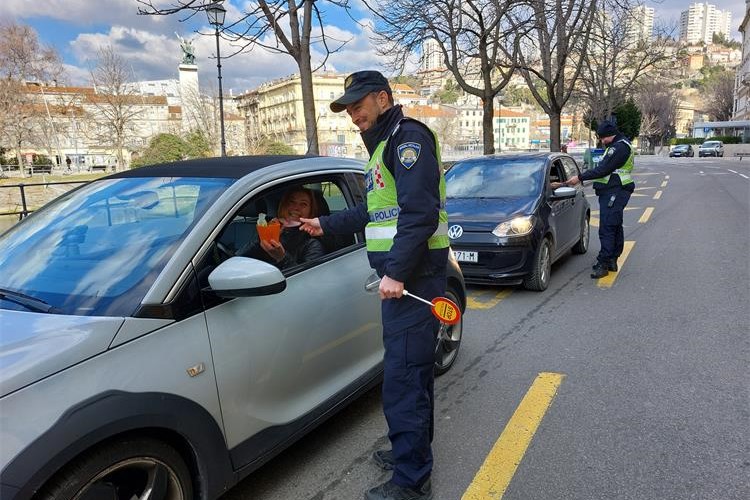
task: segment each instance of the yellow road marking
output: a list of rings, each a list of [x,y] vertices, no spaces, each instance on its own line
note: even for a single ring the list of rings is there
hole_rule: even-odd
[[[489,309],[497,305],[501,301],[511,295],[513,289],[505,289],[496,293],[488,301],[478,300],[478,299],[487,293],[483,292],[478,293],[476,297],[470,296],[467,297],[467,308],[472,309]]]
[[[669,181],[663,181],[660,186],[661,187],[663,188],[667,186],[668,182]]]
[[[646,223],[649,219],[655,208],[651,207],[647,207],[644,212],[642,216],[640,218],[638,222],[641,223]]]
[[[660,191],[657,191],[653,197],[654,200],[656,200],[660,199],[661,195],[662,195],[663,191],[659,190]]]
[[[598,217],[594,217],[593,214],[590,218],[590,226],[593,227],[599,227],[600,220]]]
[[[635,191],[645,190],[656,189],[656,187],[651,187],[645,186],[647,187],[641,187],[635,188]]]
[[[634,246],[636,241],[625,241],[622,255],[618,259],[618,269],[622,270],[623,266]],[[619,270],[618,272],[611,272],[606,276],[602,278],[598,279],[597,285],[601,288],[611,288],[619,274]]]
[[[564,378],[564,374],[544,372],[538,375],[529,389],[469,486],[462,496],[462,500],[498,500],[502,498],[516,471],[532,439]]]

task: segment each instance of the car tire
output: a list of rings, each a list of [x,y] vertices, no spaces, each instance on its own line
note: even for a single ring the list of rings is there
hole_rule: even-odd
[[[590,237],[590,223],[588,215],[585,217],[581,228],[580,237],[577,243],[572,247],[572,252],[576,254],[585,254],[588,249]]]
[[[160,441],[149,438],[131,438],[113,442],[94,448],[80,456],[57,473],[37,498],[41,500],[70,500],[74,499],[87,500],[121,499],[140,498],[151,488],[148,498],[164,500],[191,500],[193,496],[193,489],[190,471],[180,454],[172,447]]]
[[[454,363],[457,357],[462,339],[463,323],[463,313],[461,319],[454,325],[449,325],[441,323],[438,333],[435,351],[435,365],[434,370],[435,376],[439,376],[450,370]],[[461,304],[457,293],[449,287],[446,292],[446,297],[456,304]]]
[[[534,257],[533,269],[529,275],[523,280],[523,285],[526,289],[536,291],[543,291],[547,289],[549,283],[551,271],[552,251],[552,245],[549,238],[544,238],[541,243]]]

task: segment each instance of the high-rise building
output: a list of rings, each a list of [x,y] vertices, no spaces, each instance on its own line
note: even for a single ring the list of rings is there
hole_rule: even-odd
[[[628,38],[631,39],[647,41],[650,40],[653,34],[654,20],[654,8],[643,6],[638,6],[631,10],[631,15],[628,26]]]
[[[420,71],[429,71],[433,70],[444,69],[443,58],[443,53],[437,40],[433,39],[426,39],[422,45],[422,53],[420,63]]]
[[[736,78],[734,95],[735,99],[734,103],[733,120],[750,120],[750,0],[746,0],[746,8],[745,15],[740,25],[739,29],[742,34],[742,61],[740,66],[737,71]]]
[[[689,43],[698,43],[703,42],[707,44],[712,42],[712,38],[714,34],[723,33],[726,38],[730,39],[731,21],[731,11],[721,11],[714,5],[707,3],[694,3],[685,11],[681,12],[680,23],[680,40]]]

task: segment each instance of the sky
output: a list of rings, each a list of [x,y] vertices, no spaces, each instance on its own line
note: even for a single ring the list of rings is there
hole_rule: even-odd
[[[188,20],[184,13],[167,16],[138,16],[138,0],[1,0],[0,5],[0,20],[30,25],[36,30],[42,42],[55,47],[64,62],[68,84],[86,85],[99,48],[110,45],[130,64],[134,80],[154,80],[178,78],[178,66],[182,55],[176,33],[194,42],[201,89],[217,87],[214,31],[201,11]],[[348,13],[328,2],[319,0],[317,4],[322,11],[327,34],[345,44],[326,62],[326,68],[343,73],[364,69],[386,70],[384,59],[378,55],[372,38],[373,14],[366,9],[361,0],[351,0]],[[254,88],[266,81],[296,73],[295,61],[288,55],[268,52],[257,47],[225,59],[237,49],[222,39],[221,46],[223,86],[225,93],[235,95]],[[657,22],[678,24],[680,13],[693,2],[686,0],[646,0],[646,5],[654,7]],[[744,15],[745,5],[744,0],[715,0],[710,2],[720,9],[732,11],[732,38],[742,40],[737,29]],[[238,19],[253,0],[227,0],[223,3],[227,9],[226,24]],[[153,0],[157,6],[170,6],[174,0]],[[322,61],[320,49],[314,49],[313,59]]]

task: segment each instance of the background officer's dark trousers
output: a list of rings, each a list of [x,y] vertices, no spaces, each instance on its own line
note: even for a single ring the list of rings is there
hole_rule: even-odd
[[[384,327],[383,336],[385,352],[384,360],[383,407],[389,429],[389,436],[392,446],[394,465],[392,481],[401,487],[418,488],[430,477],[433,462],[431,446],[434,429],[434,350],[439,323],[432,315],[429,307],[411,298],[383,300],[383,313]],[[445,292],[445,277],[438,278],[419,279],[417,283],[407,282],[406,289],[429,300]],[[410,317],[409,326],[399,325],[398,318]]]
[[[600,251],[597,258],[598,262],[606,265],[611,262],[615,263],[622,253],[624,245],[623,216],[624,210],[628,202],[632,192],[622,187],[616,187],[603,190],[597,192],[600,210],[599,236],[600,242]],[[608,206],[612,201],[612,207]]]

